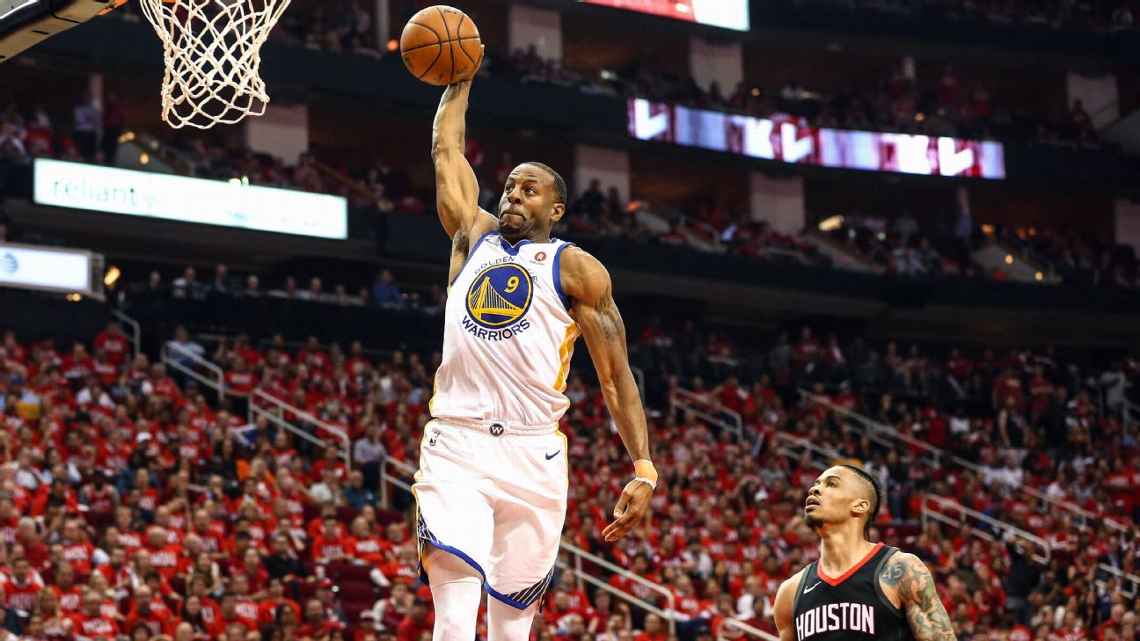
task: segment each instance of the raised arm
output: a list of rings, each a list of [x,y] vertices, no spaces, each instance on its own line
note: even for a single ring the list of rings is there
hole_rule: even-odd
[[[649,502],[658,476],[651,461],[646,420],[640,394],[629,364],[624,323],[613,298],[611,278],[605,268],[592,256],[577,247],[570,247],[562,256],[562,288],[573,302],[571,312],[585,341],[595,368],[604,399],[634,465],[636,479],[627,484],[614,511],[615,521],[605,528],[603,535],[607,541],[616,541],[649,517]]]
[[[956,641],[956,636],[950,619],[937,593],[932,575],[924,563],[913,554],[905,553],[895,553],[881,572],[880,580],[886,591],[895,591],[900,602],[900,606],[905,612],[912,633],[917,641]]]
[[[496,222],[493,216],[480,210],[478,206],[479,187],[474,173],[465,156],[465,120],[471,86],[471,81],[462,81],[448,86],[443,93],[434,120],[431,152],[435,170],[437,197],[437,212],[446,233],[457,245],[460,240],[466,241],[473,235],[494,228]]]

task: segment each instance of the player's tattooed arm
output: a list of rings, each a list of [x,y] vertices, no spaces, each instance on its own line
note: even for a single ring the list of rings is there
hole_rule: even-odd
[[[624,323],[613,297],[611,277],[600,262],[586,252],[576,247],[570,247],[563,251],[561,259],[561,278],[563,290],[572,302],[571,313],[587,345],[606,404],[632,460],[651,460],[645,415],[639,391],[629,364]],[[614,541],[624,536],[648,517],[652,487],[646,483],[632,482],[626,486],[614,511],[615,521],[602,532],[607,541]]]
[[[924,563],[913,554],[903,553],[895,553],[882,570],[880,580],[883,585],[894,589],[898,594],[914,637],[919,641],[956,641],[955,633],[950,619],[937,593],[932,575]]]
[[[639,392],[629,364],[624,323],[613,297],[612,282],[609,273],[597,259],[578,247],[570,247],[563,251],[561,259],[561,274],[563,290],[571,300],[571,312],[585,341],[595,367],[604,398],[633,460],[650,458],[644,413]]]

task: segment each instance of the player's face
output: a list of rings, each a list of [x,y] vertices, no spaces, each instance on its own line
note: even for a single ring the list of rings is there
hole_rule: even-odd
[[[542,168],[527,164],[521,164],[508,175],[500,200],[498,214],[500,232],[510,240],[515,240],[548,233],[551,225],[561,217],[565,209],[565,204],[559,202],[553,176]]]
[[[865,502],[865,497],[861,496],[857,481],[849,478],[850,472],[841,467],[832,467],[822,473],[813,483],[808,492],[804,505],[805,520],[808,526],[817,529],[827,523],[841,523],[854,517],[854,509],[858,503]]]

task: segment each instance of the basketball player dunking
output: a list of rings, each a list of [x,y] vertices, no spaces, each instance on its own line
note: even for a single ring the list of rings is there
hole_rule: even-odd
[[[420,467],[413,489],[417,503],[421,560],[435,601],[434,641],[469,641],[475,638],[477,614],[484,588],[488,595],[488,641],[524,641],[529,638],[532,619],[551,580],[566,512],[568,481],[566,441],[557,424],[570,404],[564,392],[574,343],[579,335],[584,336],[608,408],[632,461],[633,473],[614,509],[615,520],[601,532],[608,542],[621,538],[646,519],[657,476],[650,455],[645,417],[638,389],[629,367],[624,324],[613,299],[610,278],[604,267],[587,252],[550,236],[551,228],[565,214],[567,195],[564,181],[551,167],[535,162],[521,164],[508,175],[495,215],[477,206],[478,182],[464,154],[466,113],[471,83],[467,81],[447,86],[435,117],[432,150],[435,165],[438,215],[452,241],[442,357],[420,453]]]
[[[928,568],[915,556],[867,539],[867,532],[881,502],[876,481],[859,467],[838,464],[824,471],[811,486],[804,506],[805,522],[820,535],[820,558],[783,582],[779,588],[774,606],[774,617],[782,641],[848,641],[860,639],[874,639],[932,641],[955,641],[955,635]]]

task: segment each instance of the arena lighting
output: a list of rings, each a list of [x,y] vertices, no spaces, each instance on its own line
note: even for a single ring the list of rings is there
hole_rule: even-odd
[[[121,276],[121,270],[116,266],[112,265],[105,274],[103,279],[105,287],[113,287],[116,282],[118,281]]]
[[[1043,279],[1044,277],[1042,272],[1038,271],[1035,274],[1035,280],[1039,282],[1044,280]]]
[[[73,303],[82,301],[82,295],[77,293],[71,293],[66,296],[66,300]]]
[[[828,232],[836,230],[842,227],[844,223],[844,217],[841,215],[834,215],[821,221],[818,225],[818,229],[823,232]]]

